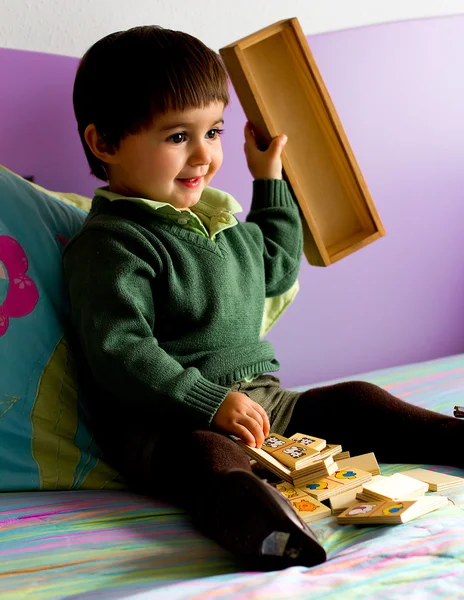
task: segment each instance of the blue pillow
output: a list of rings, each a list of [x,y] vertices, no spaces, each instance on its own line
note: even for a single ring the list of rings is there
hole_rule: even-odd
[[[11,172],[0,170],[0,491],[83,488],[87,489],[120,488],[116,473],[100,460],[100,453],[85,423],[85,416],[81,410],[74,361],[63,331],[68,309],[62,271],[62,250],[68,239],[79,230],[86,216],[85,211],[59,200]]]

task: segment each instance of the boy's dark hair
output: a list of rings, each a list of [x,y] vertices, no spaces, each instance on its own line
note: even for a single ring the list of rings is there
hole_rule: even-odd
[[[108,35],[93,45],[84,55],[79,65],[74,83],[73,98],[74,110],[78,125],[78,129],[92,174],[102,180],[107,181],[106,167],[91,151],[84,139],[85,128],[90,124],[94,124],[103,141],[111,148],[117,149],[122,139],[129,134],[135,134],[150,126],[156,114],[163,114],[170,110],[183,110],[203,107],[213,102],[222,102],[227,105],[229,100],[227,75],[219,55],[207,47],[198,39],[188,34],[155,26],[142,26]]]

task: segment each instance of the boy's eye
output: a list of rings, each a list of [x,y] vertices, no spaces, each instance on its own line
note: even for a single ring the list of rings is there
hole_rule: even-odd
[[[179,132],[169,136],[168,140],[176,144],[177,144],[181,143],[185,141],[187,137],[185,133],[183,132]]]
[[[173,134],[167,138],[167,142],[168,141],[175,144],[179,144],[185,142],[188,138],[187,133],[183,132],[179,132],[174,134]],[[213,128],[206,133],[206,138],[212,140],[216,139],[223,133],[223,129]]]
[[[222,129],[216,128],[212,128],[214,129],[209,130],[206,135],[209,139],[215,139],[221,135],[225,131]]]

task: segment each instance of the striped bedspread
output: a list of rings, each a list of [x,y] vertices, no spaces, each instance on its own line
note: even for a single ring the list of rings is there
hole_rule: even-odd
[[[8,493],[0,495],[0,598],[32,600],[114,598],[169,600],[199,599],[270,600],[384,598],[389,600],[409,598],[420,599],[464,598],[464,488],[459,488],[448,496],[456,503],[407,524],[395,526],[371,527],[338,526],[331,517],[312,525],[314,530],[328,552],[329,560],[324,564],[311,569],[295,568],[273,573],[240,573],[227,553],[194,531],[187,516],[177,509],[146,498],[119,492],[83,492]],[[464,355],[370,373],[357,377],[375,383],[410,402],[451,414],[454,404],[464,404]],[[382,474],[389,474],[406,469],[411,465],[382,465]],[[464,476],[463,470],[440,467],[440,471]]]

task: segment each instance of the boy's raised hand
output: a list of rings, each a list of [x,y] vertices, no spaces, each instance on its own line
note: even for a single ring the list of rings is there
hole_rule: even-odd
[[[263,151],[258,148],[251,124],[247,122],[245,128],[245,141],[244,148],[247,161],[248,167],[254,179],[282,179],[282,169],[281,152],[287,142],[287,136],[282,134],[273,139],[267,149]]]
[[[265,438],[269,434],[270,428],[268,416],[264,410],[260,405],[253,401],[245,394],[238,392],[229,392],[214,416],[212,423],[214,428],[228,434],[234,435],[240,438],[243,442],[252,447],[260,448]]]

